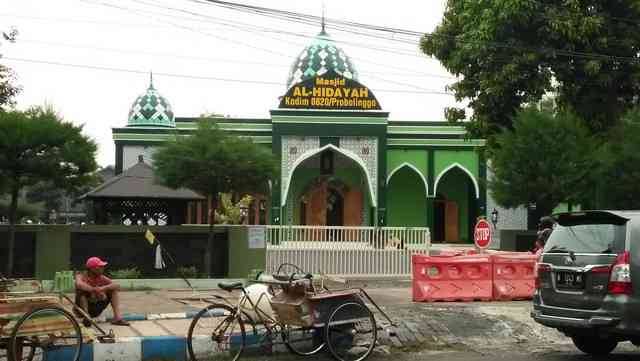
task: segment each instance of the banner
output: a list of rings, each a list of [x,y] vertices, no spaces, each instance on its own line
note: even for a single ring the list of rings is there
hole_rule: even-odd
[[[334,110],[381,110],[380,105],[370,89],[356,81],[346,78],[332,71],[321,75],[301,82],[292,86],[282,98],[279,107],[285,109],[311,109]]]

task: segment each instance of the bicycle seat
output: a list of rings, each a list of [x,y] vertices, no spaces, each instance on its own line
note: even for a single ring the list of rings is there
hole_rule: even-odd
[[[242,289],[243,287],[243,283],[241,282],[221,282],[217,284],[219,288],[224,290],[230,292],[234,290]]]

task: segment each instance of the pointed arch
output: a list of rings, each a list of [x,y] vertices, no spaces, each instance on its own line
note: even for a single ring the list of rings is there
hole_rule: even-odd
[[[425,193],[426,197],[429,197],[429,188],[428,183],[426,179],[422,173],[413,165],[407,162],[404,162],[391,171],[388,176],[386,182],[387,186],[388,186],[393,175],[398,171],[404,167],[407,167],[412,170],[415,171],[422,180],[425,188]]]
[[[377,207],[377,200],[374,191],[371,177],[364,161],[356,154],[348,150],[339,148],[332,144],[327,144],[325,146],[305,152],[291,165],[290,176],[286,180],[281,197],[282,199],[282,205],[286,204],[290,186],[296,169],[304,161],[328,149],[341,154],[354,161],[361,169],[364,173],[367,180],[369,190],[369,194],[373,207]]]
[[[480,199],[480,192],[478,182],[470,171],[460,164],[456,162],[452,164],[446,168],[442,171],[440,173],[436,178],[434,184],[434,188],[433,195],[436,196],[437,194],[437,189],[439,182],[444,175],[449,171],[454,168],[458,168],[467,174],[470,178],[474,186],[476,195],[476,199]]]

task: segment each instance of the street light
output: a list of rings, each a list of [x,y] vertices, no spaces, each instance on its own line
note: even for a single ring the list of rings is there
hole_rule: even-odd
[[[492,212],[491,213],[491,222],[493,223],[494,229],[497,228],[497,224],[499,219],[499,214],[498,210],[494,208]]]

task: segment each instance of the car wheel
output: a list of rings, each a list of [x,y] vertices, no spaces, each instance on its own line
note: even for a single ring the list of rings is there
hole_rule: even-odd
[[[600,356],[609,354],[617,347],[618,341],[612,338],[601,338],[596,335],[573,335],[572,338],[574,345],[581,351],[587,354],[592,355]]]

